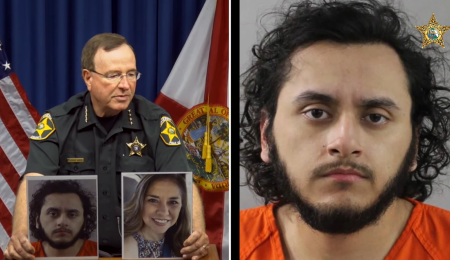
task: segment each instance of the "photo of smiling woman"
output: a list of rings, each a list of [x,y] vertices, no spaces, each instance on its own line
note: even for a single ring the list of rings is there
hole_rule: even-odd
[[[123,180],[123,192],[124,198],[123,215],[124,235],[123,258],[126,259],[149,258],[163,258],[182,257],[180,251],[183,246],[183,242],[187,239],[191,232],[191,219],[190,200],[188,196],[186,181],[186,174],[169,174],[134,174],[127,177],[124,173]],[[133,182],[139,181],[135,189],[129,186],[130,180]],[[127,193],[134,192],[131,196],[131,199],[127,200]]]

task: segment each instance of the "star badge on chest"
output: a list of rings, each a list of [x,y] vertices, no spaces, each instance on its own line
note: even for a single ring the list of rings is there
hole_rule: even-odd
[[[127,145],[130,149],[130,153],[129,156],[131,156],[135,154],[142,157],[142,149],[148,144],[143,144],[138,141],[138,138],[137,135],[133,143],[127,143]]]

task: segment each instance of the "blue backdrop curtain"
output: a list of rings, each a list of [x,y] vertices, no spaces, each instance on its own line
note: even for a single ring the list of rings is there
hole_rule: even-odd
[[[41,0],[0,0],[0,36],[2,47],[7,53],[11,67],[15,71],[33,106],[42,114],[46,110],[64,102],[71,96],[87,90],[81,75],[81,53],[85,43],[97,33],[111,32],[123,35],[135,50],[137,62],[137,68],[142,74],[137,84],[136,94],[142,95],[151,101],[155,100],[170,72],[206,0]]]

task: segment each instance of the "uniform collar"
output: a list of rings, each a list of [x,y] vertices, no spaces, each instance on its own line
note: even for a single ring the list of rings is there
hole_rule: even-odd
[[[81,130],[85,128],[94,124],[99,124],[99,123],[96,116],[95,115],[91,102],[91,98],[89,90],[88,92],[87,90],[84,99],[84,103],[80,112],[79,113],[78,127],[77,130]]]
[[[124,128],[137,130],[138,129],[142,129],[140,120],[138,118],[135,112],[134,97],[128,107],[128,108],[120,112],[117,120],[110,132],[120,132]],[[88,90],[84,99],[84,103],[82,109],[79,114],[79,120],[77,130],[81,130],[89,126],[96,124],[99,126],[100,124],[94,111],[91,102],[91,96]],[[132,123],[130,123],[130,117]]]
[[[119,117],[111,131],[114,131],[114,129],[119,128],[124,128],[131,129],[135,130],[142,129],[141,122],[135,112],[135,109],[134,98],[133,98],[128,107],[128,108],[120,112]],[[130,122],[130,117],[131,119],[132,125]]]

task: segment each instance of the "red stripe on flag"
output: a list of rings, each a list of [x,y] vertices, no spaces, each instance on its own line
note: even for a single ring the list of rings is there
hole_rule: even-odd
[[[229,12],[229,7],[228,0],[217,0],[211,42],[205,90],[204,102],[207,103],[209,98],[209,104],[218,104],[227,107],[228,64],[229,56],[229,24],[228,20]],[[216,244],[218,250],[219,258],[222,259],[222,249],[224,226],[224,222],[223,218],[224,210],[225,203],[224,192],[212,192],[206,191],[201,188],[203,203],[205,206],[205,218],[206,230],[211,244]]]
[[[199,185],[198,185],[202,198],[204,207],[204,211],[206,227],[206,232],[209,238],[210,244],[215,244],[217,248],[219,257],[221,260],[222,254],[223,227],[224,225],[223,221],[224,207],[224,202],[225,200],[224,196],[225,192],[214,192],[206,191]],[[214,226],[216,228],[210,228]]]
[[[208,94],[209,96],[209,104],[218,104],[227,107],[227,95],[228,73],[229,49],[229,7],[228,0],[218,0],[215,13],[212,35],[206,82],[206,85],[204,101],[206,104],[208,101]]]
[[[12,229],[12,217],[9,211],[1,199],[0,201],[0,213],[1,211],[0,218],[0,222],[5,230],[9,236],[10,237],[11,237]]]
[[[9,133],[16,144],[19,148],[23,155],[27,158],[28,153],[29,149],[29,140],[27,135],[17,119],[5,97],[0,90],[0,118]]]
[[[154,103],[158,105],[163,107],[169,114],[174,122],[178,122],[178,120],[182,118],[182,117],[188,110],[188,109],[174,100],[168,97],[161,92],[160,92]]]
[[[6,138],[2,139],[10,144],[15,144],[17,148],[10,146],[6,149],[19,149],[25,158],[28,158],[29,146],[29,141],[27,133],[18,120],[31,120],[28,118],[23,118],[21,113],[18,119],[10,106],[10,104],[15,108],[16,106],[29,111],[20,111],[20,113],[24,112],[25,117],[28,117],[28,112],[31,116],[31,118],[36,124],[39,120],[40,116],[35,108],[31,104],[15,73],[10,73],[9,78],[13,84],[9,83],[5,87],[6,91],[17,91],[19,95],[15,95],[13,99],[9,100],[1,90],[0,93],[0,119],[5,127],[0,130]],[[4,199],[15,199],[18,187],[20,177],[18,173],[7,156],[14,151],[0,149],[0,172],[6,183],[2,183],[2,185],[9,185],[13,193],[11,194],[3,194],[7,197]],[[6,206],[4,201],[0,199],[0,223],[8,235],[11,236],[12,230],[12,215]],[[6,237],[0,237],[0,242],[3,244],[9,242],[9,238],[5,236]],[[25,160],[20,160],[21,165],[16,166],[22,168],[26,162]],[[0,259],[3,259],[4,255],[0,249]],[[5,54],[1,53],[0,57],[6,58]],[[11,137],[10,139],[7,134],[8,132]],[[24,108],[22,105],[22,101],[25,106]]]
[[[10,76],[10,77],[23,101],[29,112],[37,125],[40,119],[40,116],[37,110],[33,107],[31,103],[30,103],[25,91],[21,85],[17,76],[14,72]],[[26,157],[27,159],[27,154]]]
[[[5,259],[3,253],[3,252],[0,248],[0,259]]]
[[[17,194],[17,190],[20,176],[9,160],[2,148],[0,148],[0,172],[8,184],[15,194]]]

